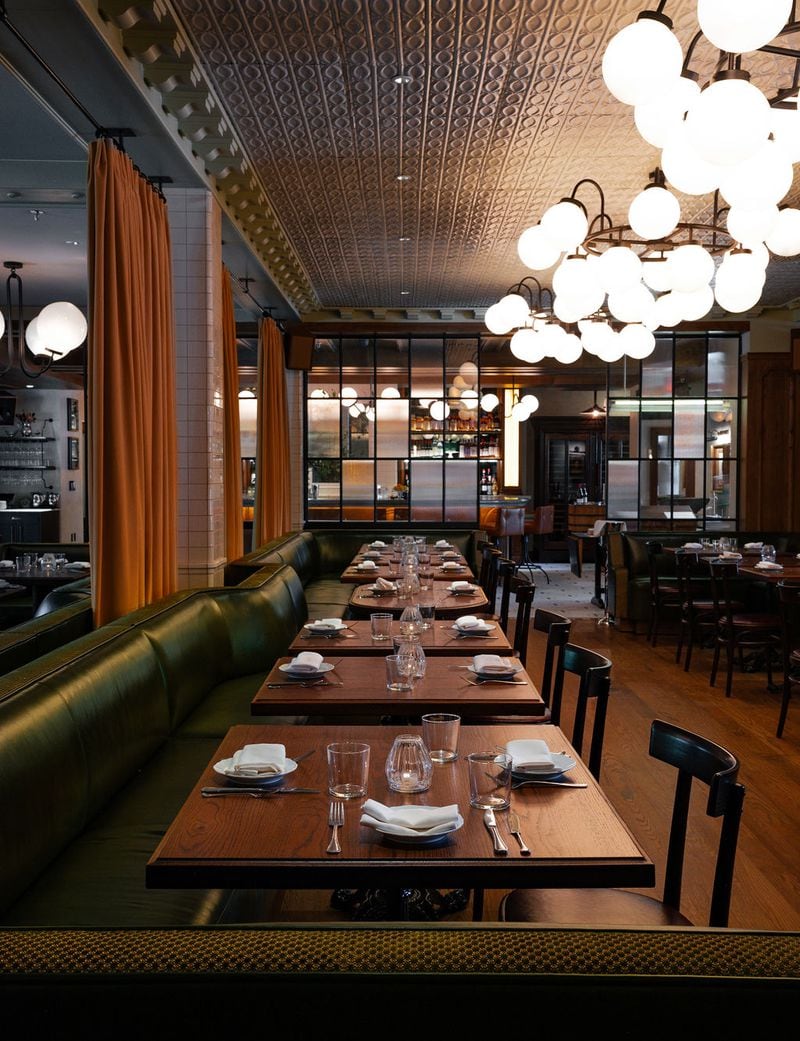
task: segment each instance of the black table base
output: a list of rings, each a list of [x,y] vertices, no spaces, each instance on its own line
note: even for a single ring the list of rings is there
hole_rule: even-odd
[[[398,889],[336,889],[331,896],[331,907],[337,910],[350,911],[352,920],[379,921],[436,921],[446,915],[456,913],[464,909],[469,902],[470,890],[458,889],[443,893],[433,889],[402,888]]]

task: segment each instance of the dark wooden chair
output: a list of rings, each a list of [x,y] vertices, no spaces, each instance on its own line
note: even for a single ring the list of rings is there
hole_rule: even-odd
[[[568,643],[564,646],[560,661],[562,671],[579,677],[579,682],[571,741],[578,754],[582,754],[588,703],[594,701],[595,707],[588,763],[591,772],[599,781],[600,775],[607,706],[610,688],[611,661],[602,654]],[[554,682],[550,704],[551,724],[560,725],[563,696],[563,678],[561,684]]]
[[[655,541],[647,541],[646,546],[648,557],[650,584],[650,616],[648,632],[648,640],[654,648],[657,644],[661,622],[665,611],[674,613],[680,610],[681,604],[680,594],[677,583],[668,579],[664,581],[661,574],[664,556],[663,544]]]
[[[547,637],[540,690],[541,697],[548,707],[548,711],[542,721],[552,721],[550,709],[554,690],[558,691],[558,700],[560,705],[563,691],[564,663],[564,649],[568,643],[571,631],[572,620],[562,615],[543,609],[536,609],[533,615],[532,627],[535,631],[545,633]]]
[[[781,581],[778,586],[781,621],[781,639],[783,670],[783,689],[781,706],[776,734],[778,738],[782,737],[793,687],[800,687],[800,584],[789,584]]]
[[[537,556],[541,557],[542,541],[544,536],[553,532],[554,528],[554,505],[535,507],[533,514],[525,517],[522,544],[522,557],[519,565],[520,569],[524,568],[529,570],[538,569],[544,574],[549,585],[550,581],[546,571],[541,564],[531,559],[529,549],[529,539],[533,539],[536,548]]]
[[[690,668],[694,645],[696,639],[714,632],[716,628],[716,619],[713,601],[711,597],[709,572],[707,567],[700,559],[698,553],[690,550],[680,549],[676,551],[676,569],[681,610],[680,626],[675,661],[680,663],[685,642],[686,656],[684,660],[684,671],[688,672]]]
[[[711,590],[715,619],[715,645],[709,685],[715,686],[722,649],[726,651],[726,682],[725,697],[731,697],[734,660],[738,658],[740,668],[744,669],[744,655],[746,651],[763,653],[767,670],[768,684],[772,685],[772,652],[780,647],[781,618],[777,615],[766,613],[747,613],[740,610],[742,604],[737,600],[738,562],[718,558],[710,561]]]
[[[532,606],[536,588],[534,584],[516,574],[510,580],[510,593],[515,596],[517,608],[513,626],[513,639],[511,633],[507,631],[514,653],[525,666],[527,661],[527,648]],[[509,619],[507,625],[511,628],[511,620]]]
[[[481,541],[476,545],[481,557],[481,564],[478,579],[478,583],[489,601],[489,613],[494,613],[497,592],[499,572],[499,564],[504,555],[493,543]]]
[[[739,762],[730,752],[708,740],[663,721],[655,720],[651,727],[650,756],[676,768],[678,772],[669,841],[662,900],[619,889],[539,890],[513,891],[504,898],[500,907],[500,920],[515,922],[543,922],[561,925],[578,924],[590,926],[689,926],[693,924],[680,910],[684,857],[692,784],[695,779],[709,787],[706,815],[722,820],[711,899],[709,926],[727,928],[739,826],[745,790],[737,781]]]

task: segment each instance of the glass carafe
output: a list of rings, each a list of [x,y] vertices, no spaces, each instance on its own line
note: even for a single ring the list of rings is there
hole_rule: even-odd
[[[421,614],[419,605],[414,605],[403,608],[399,621],[399,631],[402,636],[407,637],[415,637],[419,635],[424,628],[424,622]]]
[[[414,663],[413,670],[411,674],[413,681],[421,680],[425,676],[427,663],[425,653],[420,641],[419,636],[402,636],[397,646],[397,654],[402,657],[409,657],[413,659]]]
[[[420,735],[402,734],[395,738],[386,761],[386,776],[390,790],[405,793],[425,791],[430,788],[433,770],[432,761]]]

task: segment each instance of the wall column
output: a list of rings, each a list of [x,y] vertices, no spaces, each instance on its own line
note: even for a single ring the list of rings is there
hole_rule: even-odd
[[[221,312],[221,211],[210,193],[204,189],[165,188],[172,240],[176,335],[176,378],[178,453],[178,575],[181,589],[222,585],[225,560],[223,484],[223,378]]]

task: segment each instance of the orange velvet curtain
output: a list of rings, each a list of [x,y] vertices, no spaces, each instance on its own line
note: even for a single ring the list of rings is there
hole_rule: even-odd
[[[234,301],[230,274],[223,266],[222,275],[222,318],[224,441],[223,451],[225,543],[227,561],[235,560],[243,554],[242,482],[238,385],[238,366]]]
[[[275,322],[270,317],[261,320],[259,333],[256,486],[253,538],[253,549],[290,530],[291,518],[290,505],[291,481],[288,415],[285,368],[282,336]]]
[[[173,303],[171,253],[166,204],[123,154],[109,140],[99,140],[90,146],[88,196],[90,341],[88,371],[90,534],[95,622],[98,626],[177,590],[177,457]]]

